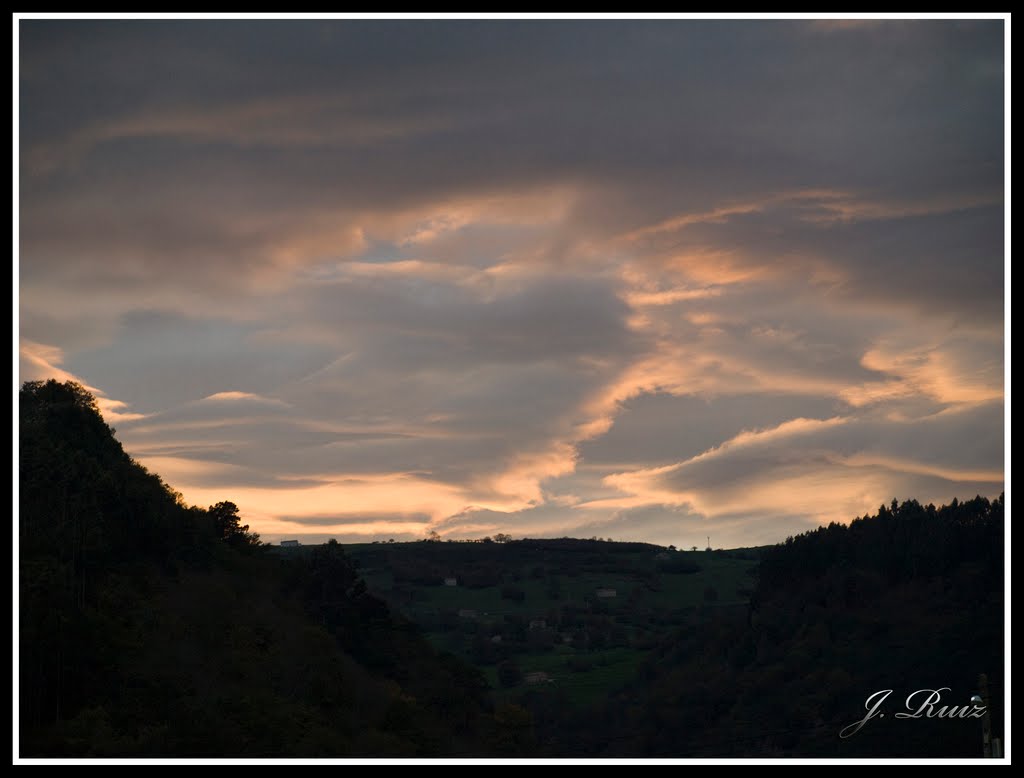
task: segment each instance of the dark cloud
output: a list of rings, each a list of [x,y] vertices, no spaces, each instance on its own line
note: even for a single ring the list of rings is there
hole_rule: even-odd
[[[648,394],[630,400],[621,408],[611,429],[605,436],[580,444],[581,463],[612,469],[625,463],[643,462],[648,466],[666,465],[696,456],[745,430],[772,427],[799,416],[828,417],[836,413],[837,403],[834,399],[781,394],[758,393],[717,397]]]
[[[657,495],[664,501],[669,494],[701,513],[725,517],[756,511],[786,513],[799,506],[813,515],[841,517],[844,511],[856,515],[873,507],[879,490],[888,490],[901,499],[914,495],[923,501],[946,502],[958,493],[989,493],[1001,491],[1003,463],[1002,406],[993,402],[966,409],[948,410],[918,419],[898,421],[875,414],[821,419],[796,418],[774,427],[747,431],[689,459],[667,467],[610,476],[610,481],[629,493]]]
[[[20,363],[30,375],[75,375],[97,389],[128,446],[200,499],[232,491],[272,534],[293,524],[353,526],[352,539],[378,527],[427,523],[450,533],[589,534],[667,539],[704,523],[736,546],[780,537],[825,518],[819,503],[834,481],[835,518],[894,496],[942,495],[957,487],[998,492],[1003,434],[1003,24],[1000,20],[893,21],[845,24],[797,21],[19,21]]]
[[[304,297],[312,320],[319,327],[343,333],[366,328],[366,360],[395,360],[405,372],[417,371],[443,360],[449,367],[478,368],[491,364],[515,365],[596,356],[622,355],[643,347],[643,338],[625,327],[629,309],[607,280],[560,275],[555,272],[480,290],[427,278],[375,275],[335,284],[321,284]]]
[[[921,22],[890,25],[840,37],[809,34],[802,23],[640,22],[483,23],[260,22],[23,22],[22,128],[25,164],[39,153],[59,161],[48,173],[22,175],[24,251],[33,262],[64,262],[52,254],[74,250],[99,266],[103,259],[89,250],[101,240],[106,253],[190,263],[209,269],[227,263],[245,269],[277,230],[302,230],[311,210],[336,214],[401,209],[456,196],[566,182],[618,193],[622,224],[792,188],[847,188],[880,197],[920,197],[948,193],[998,196],[1002,187],[1002,23]]]
[[[83,349],[68,357],[68,366],[72,371],[101,376],[107,390],[113,395],[131,397],[137,410],[147,412],[201,399],[219,392],[239,391],[239,377],[244,375],[245,391],[257,394],[269,394],[284,381],[293,380],[312,370],[326,358],[324,350],[311,344],[299,349],[283,344],[275,346],[257,337],[264,325],[223,320],[212,310],[207,318],[197,318],[162,312],[133,312],[121,317],[114,338],[101,346]]]
[[[752,202],[748,207],[757,209],[694,223],[650,237],[650,242],[660,254],[668,248],[674,255],[699,255],[709,248],[728,253],[737,267],[789,275],[815,270],[822,275],[819,292],[842,299],[874,300],[918,308],[922,313],[1001,320],[1001,310],[990,303],[1003,289],[1003,212],[1001,200],[982,205],[967,193],[958,201],[893,202],[852,199],[837,193],[794,195],[782,201]]]

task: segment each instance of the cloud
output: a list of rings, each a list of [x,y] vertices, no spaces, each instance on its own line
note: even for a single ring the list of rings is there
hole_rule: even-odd
[[[65,358],[63,350],[58,347],[23,339],[21,339],[19,347],[19,378],[20,382],[35,381],[43,381],[53,379],[64,382],[70,381],[80,384],[94,395],[98,406],[106,422],[112,424],[134,421],[145,418],[145,414],[130,412],[128,403],[108,397],[102,390],[90,385],[79,377],[61,367]]]
[[[655,503],[686,505],[706,517],[732,516],[748,512],[784,514],[801,513],[820,521],[838,520],[870,511],[894,496],[941,502],[960,494],[999,494],[1003,484],[1001,403],[990,403],[966,409],[948,410],[918,419],[897,421],[870,416],[817,419],[796,418],[771,428],[745,431],[689,459],[662,467],[626,471],[606,476],[605,481],[628,497],[599,500],[597,505],[628,506]]]
[[[287,403],[274,398],[262,397],[254,393],[237,391],[226,391],[224,392],[218,392],[202,399],[200,402],[221,404],[226,403],[239,404],[266,405],[284,407],[288,407]]]
[[[19,350],[19,373],[23,381],[40,380],[45,380],[52,377],[60,381],[71,381],[80,382],[78,378],[60,367],[64,360],[64,353],[60,348],[28,340],[22,338]],[[94,386],[89,388],[94,391]]]
[[[813,414],[818,418],[827,418],[836,411],[836,402],[830,398],[809,398],[804,396],[763,392],[716,396],[655,394],[640,394],[621,405],[612,427],[605,435],[580,445],[581,463],[608,471],[646,464],[662,466],[696,456],[736,436],[745,430],[777,426],[803,414]]]
[[[22,377],[77,377],[95,390],[128,449],[200,505],[234,498],[258,532],[296,532],[300,521],[357,537],[418,535],[423,517],[445,533],[562,533],[593,528],[667,539],[698,527],[734,544],[770,540],[825,518],[849,518],[897,495],[939,498],[1001,488],[1003,425],[1003,22],[970,20],[905,22],[574,21],[562,24],[465,21],[130,22],[20,21],[19,299]]]
[[[254,344],[245,327],[235,329],[209,321],[157,320],[201,333],[217,331],[220,344],[208,338],[196,348],[164,349],[151,353],[152,367],[143,371],[151,381],[155,375],[187,375],[227,345],[234,354],[216,370],[186,382],[178,405],[151,415],[141,424],[122,429],[129,447],[148,456],[190,456],[249,469],[234,485],[254,485],[261,477],[272,483],[278,477],[332,480],[337,473],[405,472],[461,490],[465,501],[510,507],[541,499],[540,482],[574,468],[575,442],[586,436],[589,417],[582,403],[623,367],[637,339],[624,322],[628,310],[608,284],[589,281],[518,277],[494,283],[482,291],[445,277],[372,276],[356,275],[341,282],[315,285],[307,299],[306,319],[279,325],[318,332],[344,350],[343,357],[324,356],[325,366],[294,372],[270,396],[229,388],[190,401],[187,396],[212,379],[227,385],[239,366],[249,364],[245,351],[253,348],[253,361],[280,348],[296,353],[288,340]],[[125,359],[126,341],[114,353],[88,355],[93,363]],[[134,337],[151,325],[145,317],[131,328]],[[256,375],[248,368],[242,372],[251,382]],[[184,472],[185,486],[198,484]]]
[[[365,526],[374,526],[379,531],[406,531],[405,527],[425,529],[430,524],[430,517],[425,514],[389,514],[385,513],[353,514],[340,514],[319,515],[279,516],[278,521],[296,524],[304,529],[338,527],[350,531],[356,531]],[[373,534],[365,532],[361,534]]]

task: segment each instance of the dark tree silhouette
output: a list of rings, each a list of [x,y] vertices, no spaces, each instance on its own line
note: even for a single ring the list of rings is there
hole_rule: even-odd
[[[242,525],[237,505],[229,501],[223,501],[209,507],[208,512],[213,521],[218,537],[234,546],[252,546],[259,545],[259,533],[249,532],[249,525]]]
[[[19,403],[19,755],[36,757],[427,756],[487,753],[483,733],[494,730],[491,714],[484,710],[485,682],[479,673],[453,657],[438,654],[415,629],[371,596],[339,545],[333,542],[306,555],[280,555],[260,544],[227,500],[207,509],[188,507],[177,493],[127,455],[104,422],[94,398],[79,384],[48,381],[24,384]]]

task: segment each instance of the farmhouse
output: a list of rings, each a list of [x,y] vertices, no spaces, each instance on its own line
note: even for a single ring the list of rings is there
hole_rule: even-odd
[[[533,671],[525,674],[525,681],[527,685],[535,685],[540,683],[551,682],[552,678],[545,671]]]
[[[464,608],[459,610],[458,614],[460,618],[475,619],[477,618],[477,611],[474,609],[468,609]]]
[[[296,547],[300,546],[299,540],[282,540],[280,544],[281,547]]]
[[[445,586],[449,586],[453,587],[457,586],[457,579],[454,577],[446,577],[443,582]]]
[[[616,589],[612,588],[597,588],[596,593],[597,597],[602,598],[614,598],[618,595]]]

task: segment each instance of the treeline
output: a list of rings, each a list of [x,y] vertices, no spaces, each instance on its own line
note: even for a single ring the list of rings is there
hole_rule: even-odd
[[[358,550],[359,561],[366,569],[387,569],[398,584],[424,586],[441,585],[445,578],[455,577],[459,586],[476,589],[517,583],[524,579],[545,579],[556,573],[576,576],[586,573],[629,573],[640,578],[651,575],[648,565],[636,566],[638,555],[643,553],[645,560],[661,552],[665,557],[658,560],[658,570],[670,573],[694,573],[702,569],[691,556],[647,543],[619,543],[610,541],[566,538],[506,540],[500,543],[490,542],[457,543],[435,542],[364,544]]]
[[[1003,558],[1003,498],[991,501],[979,496],[965,503],[955,499],[947,506],[922,505],[915,499],[880,507],[876,515],[854,519],[849,525],[834,523],[787,539],[785,543],[771,548],[764,554],[759,575],[766,590],[776,592],[781,588],[826,575],[838,569],[856,570],[890,584],[947,575],[963,563],[976,562],[991,570],[1001,581]]]
[[[241,524],[236,507],[227,501],[206,509],[187,506],[178,494],[127,455],[104,422],[91,395],[78,384],[52,381],[26,383],[20,392],[19,620],[19,739],[21,756],[381,756],[518,754],[530,743],[532,722],[522,709],[491,709],[480,672],[432,648],[416,628],[369,594],[342,548],[333,542],[300,557],[275,555]]]
[[[1003,499],[978,498],[937,508],[912,501],[881,507],[876,515],[819,528],[765,551],[747,619],[739,624],[720,619],[678,630],[656,648],[642,665],[639,677],[599,709],[570,720],[537,705],[538,729],[549,734],[544,746],[557,753],[614,756],[676,756],[981,757],[981,725],[977,719],[928,717],[895,719],[894,712],[907,712],[906,697],[916,691],[947,688],[937,705],[966,705],[978,688],[979,673],[990,677],[993,734],[1000,736],[1006,701],[1003,695]],[[839,738],[840,731],[866,715],[865,702],[874,692],[892,689],[885,718],[872,719],[854,737]]]

